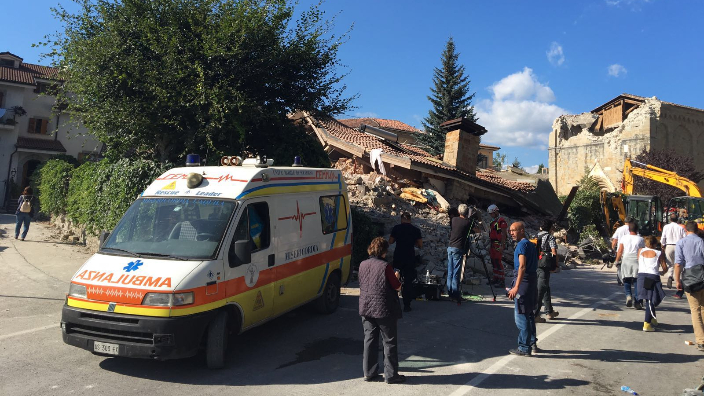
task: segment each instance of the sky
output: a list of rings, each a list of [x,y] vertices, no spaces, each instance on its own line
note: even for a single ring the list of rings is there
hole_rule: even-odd
[[[453,38],[472,91],[476,93],[473,103],[481,125],[489,131],[482,137],[482,143],[499,146],[510,162],[516,157],[528,171],[536,170],[539,163],[547,164],[547,142],[553,121],[560,115],[588,112],[624,92],[704,109],[704,51],[702,46],[704,2],[696,0],[581,0],[562,1],[522,0],[486,1],[454,0],[427,1],[413,0],[328,0],[322,6],[328,18],[334,18],[334,35],[348,34],[338,53],[349,95],[358,94],[354,109],[337,118],[373,117],[398,120],[419,128],[431,107],[428,97],[432,86],[433,69],[440,66],[440,56],[449,37]],[[1,51],[10,51],[30,63],[48,64],[40,56],[42,49],[31,47],[46,35],[62,28],[49,9],[60,2],[53,0],[32,0],[32,18],[5,18]],[[2,7],[5,15],[25,15],[27,3],[8,2]],[[299,0],[298,9],[306,8],[318,0]],[[71,2],[62,1],[68,10],[77,9]]]

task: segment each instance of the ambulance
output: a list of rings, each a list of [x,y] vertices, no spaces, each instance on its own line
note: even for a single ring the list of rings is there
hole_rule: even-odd
[[[242,160],[238,157],[223,157],[221,166],[189,166],[169,170],[151,183],[108,235],[102,235],[100,249],[73,276],[62,312],[61,327],[64,342],[99,355],[156,359],[161,360],[189,357],[204,349],[208,368],[224,367],[229,336],[245,331],[310,302],[322,313],[333,313],[338,306],[341,286],[348,281],[351,269],[352,223],[346,184],[339,170],[298,167],[299,157],[292,167],[273,167],[273,161],[262,158]],[[189,162],[199,165],[199,158],[189,155]]]

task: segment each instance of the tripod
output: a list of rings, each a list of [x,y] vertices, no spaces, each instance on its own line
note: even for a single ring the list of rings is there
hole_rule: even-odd
[[[472,251],[471,247],[471,243],[469,243],[470,237],[475,226],[476,220],[472,215],[472,220],[469,228],[465,243],[466,251],[465,255],[465,259],[473,255],[481,260],[485,274],[489,283],[490,289],[492,293],[494,302],[496,301],[496,297],[488,270],[484,257]]]

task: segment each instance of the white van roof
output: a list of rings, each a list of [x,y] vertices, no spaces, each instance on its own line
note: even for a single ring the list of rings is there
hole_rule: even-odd
[[[236,199],[250,198],[257,196],[295,193],[313,191],[324,191],[339,192],[346,191],[346,186],[340,170],[334,169],[296,167],[277,167],[259,168],[252,166],[205,166],[203,167],[186,167],[174,168],[164,173],[149,185],[141,196],[148,197],[186,197]],[[192,173],[197,173],[203,176],[203,181],[201,185],[190,190],[187,185],[187,178]]]

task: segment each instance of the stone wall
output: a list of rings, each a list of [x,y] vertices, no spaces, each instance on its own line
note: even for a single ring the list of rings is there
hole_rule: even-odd
[[[84,227],[75,224],[63,215],[58,216],[52,216],[51,221],[52,226],[56,228],[59,239],[72,243],[85,245],[90,251],[94,253],[98,251],[100,245],[99,242],[99,237],[87,233]]]
[[[553,130],[549,137],[549,179],[558,195],[566,195],[585,173],[598,164],[610,183],[603,181],[599,184],[606,185],[611,184],[619,188],[622,176],[623,162],[627,156],[635,157],[644,149],[656,148],[672,150],[684,156],[693,158],[698,169],[704,170],[704,157],[696,153],[698,145],[704,142],[704,111],[664,103],[655,98],[647,98],[640,106],[631,112],[623,122],[600,133],[593,132],[591,128],[597,118],[596,114],[589,113],[559,116],[553,124]]]

